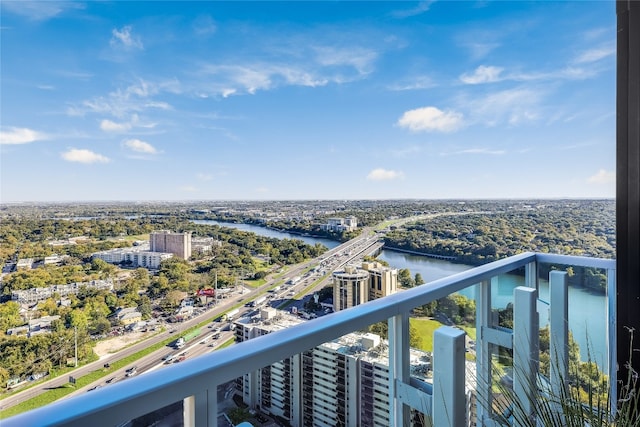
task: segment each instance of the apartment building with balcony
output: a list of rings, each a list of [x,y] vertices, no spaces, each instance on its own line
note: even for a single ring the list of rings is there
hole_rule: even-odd
[[[11,299],[22,304],[31,304],[46,300],[56,295],[63,297],[72,294],[78,294],[81,288],[85,287],[89,289],[113,291],[114,283],[112,279],[105,279],[103,280],[93,280],[85,282],[78,282],[67,284],[54,285],[45,287],[32,288],[24,290],[13,290],[11,293]]]
[[[171,253],[155,252],[144,249],[140,247],[132,247],[130,248],[118,248],[97,252],[92,254],[92,258],[97,258],[113,264],[119,264],[126,263],[133,267],[142,267],[150,269],[159,269],[161,262],[171,258],[175,255]]]
[[[309,426],[348,425],[385,427],[389,425],[388,401],[389,397],[388,383],[389,365],[387,350],[388,344],[377,335],[369,333],[351,333],[322,344],[304,352],[282,360],[238,378],[236,384],[244,402],[253,408],[287,420],[292,426]],[[243,318],[235,322],[236,341],[246,341],[301,324],[305,321],[288,313],[265,308],[259,315],[252,318]],[[430,383],[431,354],[423,351],[410,349],[412,372],[420,374],[417,378],[426,383]],[[412,419],[419,420],[422,416],[414,411]]]

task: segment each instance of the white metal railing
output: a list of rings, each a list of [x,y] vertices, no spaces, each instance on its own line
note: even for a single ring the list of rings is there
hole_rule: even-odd
[[[184,421],[186,426],[217,426],[217,387],[236,378],[349,333],[367,328],[371,324],[386,320],[389,324],[389,404],[390,425],[407,426],[410,406],[432,416],[437,426],[461,425],[460,414],[467,413],[464,383],[464,335],[459,329],[444,327],[436,331],[434,342],[434,380],[431,392],[413,386],[409,373],[409,319],[411,310],[476,284],[476,366],[477,387],[489,384],[492,346],[499,345],[512,349],[517,341],[514,363],[534,367],[530,360],[536,359],[537,324],[534,317],[538,272],[539,263],[599,268],[607,271],[609,375],[613,403],[615,396],[615,297],[615,260],[533,253],[523,253],[450,276],[398,293],[242,343],[82,395],[55,403],[2,421],[2,427],[49,426],[116,426],[179,401],[184,400]],[[491,310],[491,284],[498,276],[521,268],[525,269],[525,287],[518,288],[515,300],[513,332],[494,326]],[[552,333],[562,335],[566,330],[566,310],[551,319]],[[490,417],[479,404],[476,409],[478,425],[491,425]],[[552,294],[551,307],[566,305],[566,293]],[[521,327],[530,347],[521,347],[518,336]],[[566,346],[566,341],[552,341],[556,352]],[[552,276],[550,286],[556,288],[556,282],[565,278]],[[525,385],[514,384],[514,391]],[[562,372],[555,372],[556,377],[561,377]]]

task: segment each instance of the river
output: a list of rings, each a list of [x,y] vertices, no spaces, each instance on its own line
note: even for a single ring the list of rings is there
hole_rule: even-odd
[[[603,369],[607,364],[606,344],[606,296],[602,294],[597,294],[581,288],[569,287],[569,326],[574,338],[580,347],[582,359],[586,361],[589,357]],[[431,281],[473,268],[473,266],[453,263],[449,261],[441,260],[389,250],[383,250],[377,258],[389,263],[393,268],[404,269],[409,269],[412,275],[420,273],[427,284]],[[332,240],[288,233],[249,224],[228,223],[210,220],[193,220],[199,224],[212,224],[252,232],[263,236],[276,238],[299,239],[311,245],[320,243],[332,249],[341,243]],[[494,308],[504,308],[508,303],[513,301],[513,288],[525,284],[522,276],[507,274],[499,277],[497,285],[492,290],[492,304]],[[548,324],[548,312],[547,307],[549,286],[546,280],[540,281],[538,310],[540,314],[540,326]],[[474,288],[470,287],[459,292],[470,298],[474,299]]]

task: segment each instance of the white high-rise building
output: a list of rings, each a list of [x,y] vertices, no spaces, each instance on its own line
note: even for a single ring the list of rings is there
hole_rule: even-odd
[[[377,335],[368,333],[353,333],[314,348],[299,355],[295,355],[238,379],[237,385],[245,403],[251,407],[272,415],[282,417],[295,427],[336,426],[365,426],[385,427],[389,425],[388,365],[387,343]],[[237,341],[244,341],[295,325],[304,321],[285,312],[268,309],[261,312],[260,318],[242,318],[234,323]],[[410,353],[412,373],[416,381],[429,382],[428,376],[431,368],[430,353],[412,349]]]

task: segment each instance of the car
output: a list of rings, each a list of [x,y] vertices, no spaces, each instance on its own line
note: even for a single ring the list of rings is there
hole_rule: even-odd
[[[137,367],[135,366],[132,367],[126,370],[126,376],[129,377],[134,376],[137,372]]]
[[[106,379],[106,383],[111,384],[109,383],[113,383],[116,379],[116,377],[113,377],[109,378],[107,381]]]
[[[101,388],[101,385],[97,385],[93,387],[87,390],[87,391],[91,391]]]

